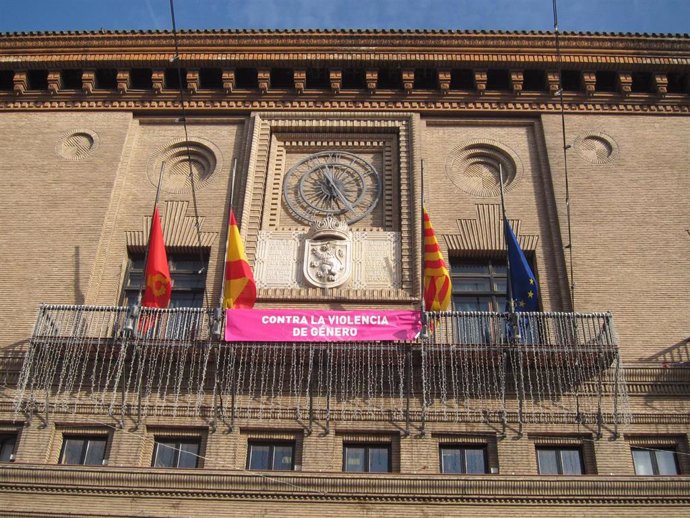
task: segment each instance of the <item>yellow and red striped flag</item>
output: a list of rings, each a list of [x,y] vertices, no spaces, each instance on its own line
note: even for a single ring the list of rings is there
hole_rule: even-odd
[[[229,224],[227,247],[227,257],[225,266],[224,309],[249,309],[253,307],[256,299],[256,287],[251,267],[248,262],[234,213],[231,208]]]
[[[424,229],[424,293],[425,309],[428,311],[444,311],[448,309],[450,305],[452,288],[450,276],[426,209],[423,209]]]

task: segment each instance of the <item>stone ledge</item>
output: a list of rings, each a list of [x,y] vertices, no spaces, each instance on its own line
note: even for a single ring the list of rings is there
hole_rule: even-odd
[[[571,477],[504,476],[489,475],[481,476],[353,475],[338,473],[309,474],[305,473],[258,473],[211,470],[164,470],[149,468],[104,468],[23,464],[0,466],[0,492],[20,492],[84,495],[124,495],[146,497],[181,497],[190,498],[329,501],[446,502],[541,504],[690,505],[690,477],[601,477],[593,476]]]

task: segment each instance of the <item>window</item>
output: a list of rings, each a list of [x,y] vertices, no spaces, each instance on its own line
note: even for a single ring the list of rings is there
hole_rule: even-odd
[[[196,253],[189,254],[168,252],[168,260],[172,281],[172,293],[170,307],[203,307],[208,260],[208,254],[205,250],[202,254]],[[143,282],[145,254],[131,255],[129,261],[128,273],[125,283],[125,297],[128,305],[135,305]]]
[[[17,436],[14,434],[0,434],[0,462],[8,462],[12,461],[16,443]]]
[[[350,472],[358,472],[383,473],[392,471],[391,460],[391,446],[388,444],[344,444],[343,461],[343,471]]]
[[[678,475],[679,473],[676,450],[673,448],[660,448],[656,449],[644,448],[631,448],[636,475]]]
[[[155,467],[180,468],[197,468],[198,464],[200,448],[200,440],[187,438],[181,439],[155,439],[155,443],[153,461],[152,465]]]
[[[107,437],[101,436],[63,436],[63,442],[62,451],[60,455],[60,463],[74,465],[102,465],[104,462],[107,443]]]
[[[490,259],[453,258],[451,262],[451,272],[453,291],[453,302],[455,311],[491,311],[504,312],[506,305],[507,281],[507,269],[505,259]]]
[[[541,447],[537,449],[537,457],[539,474],[546,475],[579,475],[584,474],[581,448],[577,447],[562,447],[550,448]]]
[[[294,443],[268,442],[250,442],[248,450],[247,469],[252,470],[265,470],[290,471],[294,469]]]
[[[442,473],[482,474],[487,473],[486,466],[486,448],[482,446],[473,446],[469,447],[454,445],[444,445],[440,447],[440,468]]]

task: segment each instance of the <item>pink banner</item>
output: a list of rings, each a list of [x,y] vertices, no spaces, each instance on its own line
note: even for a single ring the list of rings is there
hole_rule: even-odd
[[[299,310],[289,309],[281,310],[231,309],[226,312],[225,340],[231,342],[333,342],[413,340],[421,330],[421,316],[419,311],[358,310],[342,311],[320,310]]]

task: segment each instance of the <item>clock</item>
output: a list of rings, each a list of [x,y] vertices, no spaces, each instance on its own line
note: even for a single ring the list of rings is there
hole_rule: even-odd
[[[342,218],[349,224],[353,224],[371,213],[378,203],[381,192],[381,180],[377,171],[369,162],[354,154],[342,151],[326,151],[310,155],[297,163],[286,173],[283,183],[283,198],[288,209],[297,219],[309,224],[328,216]]]

